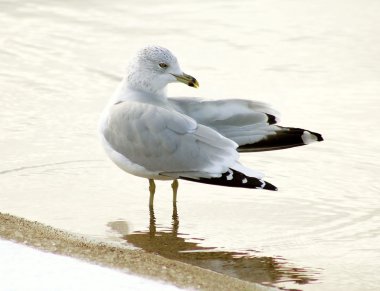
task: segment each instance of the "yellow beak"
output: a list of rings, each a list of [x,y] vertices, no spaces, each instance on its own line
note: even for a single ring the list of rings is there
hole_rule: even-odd
[[[197,80],[193,77],[184,73],[181,75],[177,75],[173,74],[173,75],[177,80],[178,81],[188,85],[188,86],[198,88],[199,86],[199,84]]]

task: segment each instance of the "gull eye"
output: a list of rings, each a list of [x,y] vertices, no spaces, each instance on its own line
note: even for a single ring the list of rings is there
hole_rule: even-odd
[[[169,66],[165,63],[159,63],[159,66],[162,68],[166,68]]]

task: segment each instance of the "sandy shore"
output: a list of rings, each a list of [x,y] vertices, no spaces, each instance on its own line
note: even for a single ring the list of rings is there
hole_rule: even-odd
[[[76,258],[104,266],[109,267],[155,279],[169,282],[179,287],[181,287],[204,290],[252,290],[263,291],[272,289],[233,278],[194,266],[164,258],[163,257],[137,250],[131,250],[126,248],[105,243],[92,241],[87,238],[74,235],[42,224],[7,214],[0,213],[0,237],[9,240],[31,246],[44,251]]]

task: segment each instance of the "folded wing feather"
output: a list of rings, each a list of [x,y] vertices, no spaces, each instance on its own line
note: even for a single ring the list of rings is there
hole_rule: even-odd
[[[104,132],[104,136],[113,149],[133,162],[151,171],[159,171],[163,175],[174,177],[190,173],[192,177],[218,177],[237,162],[238,156],[236,149],[238,145],[234,142],[224,137],[214,130],[199,124],[193,119],[178,112],[147,104],[135,102],[123,102],[113,106],[109,115],[108,124]]]

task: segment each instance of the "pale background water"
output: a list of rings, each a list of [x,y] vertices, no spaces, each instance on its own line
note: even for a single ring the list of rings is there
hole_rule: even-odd
[[[378,125],[380,120],[380,2],[375,0],[356,1],[298,0],[216,1],[32,1],[0,0],[0,211],[18,215],[77,233],[136,246],[168,256],[189,256],[177,258],[245,279],[290,289],[313,290],[378,290],[380,286],[380,141]],[[184,71],[196,77],[201,84],[198,90],[179,84],[170,86],[169,95],[198,96],[214,98],[244,98],[268,102],[281,111],[283,125],[302,127],[322,133],[325,142],[300,148],[242,155],[244,165],[266,172],[267,180],[279,187],[279,192],[245,190],[180,182],[178,201],[178,220],[174,218],[174,229],[165,241],[172,223],[171,194],[170,183],[158,182],[155,203],[156,226],[148,214],[148,181],[123,173],[107,159],[98,141],[96,130],[99,114],[124,72],[126,62],[136,49],[150,43],[166,46],[177,55]],[[152,240],[155,225],[162,244],[172,244],[172,249],[162,251]],[[202,249],[202,258],[196,253],[179,254],[177,250],[189,250]],[[242,253],[242,257],[236,258],[236,252]]]

